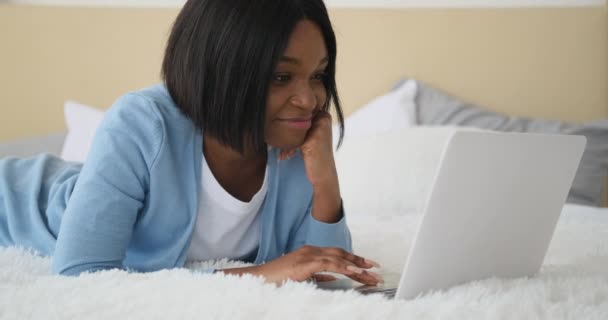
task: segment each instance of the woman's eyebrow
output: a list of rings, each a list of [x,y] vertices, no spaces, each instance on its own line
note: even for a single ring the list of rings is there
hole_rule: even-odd
[[[301,64],[300,60],[296,58],[287,56],[282,56],[279,60],[280,62],[284,62],[298,65]],[[326,63],[329,60],[328,57],[324,57],[326,58],[321,59],[319,63],[319,65]]]

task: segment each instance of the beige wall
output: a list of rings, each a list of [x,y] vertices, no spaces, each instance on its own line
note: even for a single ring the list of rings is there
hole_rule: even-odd
[[[334,13],[334,21],[341,36],[341,82],[346,90],[347,101],[360,102],[390,86],[394,80],[406,75],[426,81],[465,99],[485,105],[492,109],[515,114],[579,121],[608,116],[607,81],[606,67],[608,58],[606,47],[608,35],[605,26],[607,14],[604,8],[590,9],[525,9],[503,10],[490,9],[470,10],[414,10],[386,12],[339,11]],[[369,85],[370,89],[356,90]]]
[[[444,89],[460,97],[506,113],[578,121],[608,117],[608,28],[606,7],[591,8],[545,9],[453,9],[369,10],[337,9],[331,11],[339,41],[338,81],[345,107],[350,112],[375,96],[387,91],[397,80],[405,76],[418,78]],[[177,13],[176,9],[108,9],[20,6],[0,4],[0,141],[52,132],[64,129],[62,104],[66,98],[105,108],[120,94],[158,81],[163,46],[171,23]]]
[[[2,46],[0,53],[0,115],[2,122],[0,129],[0,140],[45,133],[64,129],[63,112],[63,102],[68,98],[101,107],[107,107],[122,93],[158,81],[163,44],[171,22],[175,15],[174,10],[94,9],[56,8],[4,5],[0,5],[0,42]]]

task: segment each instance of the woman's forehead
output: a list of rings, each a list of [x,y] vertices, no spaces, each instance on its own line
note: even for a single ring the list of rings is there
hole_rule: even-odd
[[[290,36],[287,47],[279,62],[293,64],[312,64],[319,65],[325,63],[328,58],[327,50],[322,32],[318,25],[309,20],[302,20],[296,24]]]

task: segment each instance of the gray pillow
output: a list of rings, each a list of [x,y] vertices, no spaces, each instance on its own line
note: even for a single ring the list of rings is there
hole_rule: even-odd
[[[605,180],[608,172],[608,119],[579,124],[548,120],[519,117],[513,117],[498,113],[489,111],[477,106],[463,102],[458,99],[428,85],[418,82],[418,90],[416,98],[416,107],[417,125],[447,125],[466,126],[499,131],[567,134],[584,135],[587,139],[587,145],[566,202],[594,206],[602,206]]]

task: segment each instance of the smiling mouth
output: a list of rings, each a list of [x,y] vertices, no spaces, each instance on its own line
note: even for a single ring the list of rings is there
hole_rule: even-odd
[[[300,118],[280,119],[279,117],[278,121],[287,125],[292,128],[297,129],[309,129],[312,125],[312,117],[307,117],[305,118]]]
[[[312,116],[307,116],[309,117],[291,118],[278,118],[279,121],[283,121],[298,122],[303,122],[310,121],[312,120]]]

